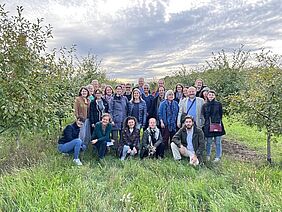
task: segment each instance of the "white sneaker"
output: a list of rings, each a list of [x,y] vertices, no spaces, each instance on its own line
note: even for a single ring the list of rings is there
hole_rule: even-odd
[[[76,165],[80,166],[83,165],[80,160],[81,159],[74,159],[73,161]]]
[[[220,160],[220,158],[215,158],[213,162],[219,162]]]
[[[210,156],[207,156],[206,159],[208,161],[210,161]]]

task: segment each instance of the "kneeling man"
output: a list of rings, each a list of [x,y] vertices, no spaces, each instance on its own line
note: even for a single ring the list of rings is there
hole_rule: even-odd
[[[171,146],[172,151],[174,159],[176,160],[180,160],[181,159],[181,155],[185,157],[189,157],[190,159],[190,164],[195,165],[195,166],[202,162],[203,154],[205,146],[204,135],[202,130],[194,125],[193,117],[189,115],[185,117],[184,122],[184,126],[178,130],[178,132],[173,136]]]

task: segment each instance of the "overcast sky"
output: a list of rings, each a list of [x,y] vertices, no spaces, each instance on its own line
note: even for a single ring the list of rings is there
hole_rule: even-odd
[[[51,49],[63,46],[69,47],[73,44],[77,45],[78,55],[85,55],[90,51],[102,59],[102,66],[106,69],[108,77],[120,80],[135,81],[138,77],[153,78],[159,78],[170,74],[183,64],[189,67],[198,67],[211,57],[211,52],[217,52],[223,49],[227,52],[240,48],[240,44],[245,44],[245,49],[256,51],[263,47],[271,50],[275,53],[282,54],[282,0],[149,0],[68,0],[12,0],[6,1],[0,0],[1,4],[5,3],[8,11],[15,12],[17,5],[23,5],[25,17],[32,21],[38,18],[44,18],[44,25],[52,24],[54,38],[47,43]]]

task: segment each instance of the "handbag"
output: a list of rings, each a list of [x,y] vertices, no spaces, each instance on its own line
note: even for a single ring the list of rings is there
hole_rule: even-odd
[[[219,123],[211,123],[211,117],[210,119],[209,132],[222,132],[222,127],[221,122]]]

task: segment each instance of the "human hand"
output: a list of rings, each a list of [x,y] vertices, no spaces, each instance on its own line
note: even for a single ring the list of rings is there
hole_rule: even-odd
[[[98,139],[95,139],[90,142],[93,144],[94,144],[98,142]]]

